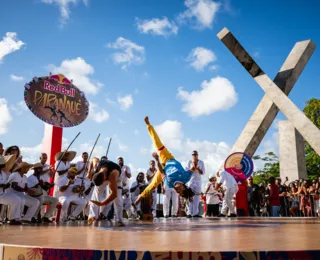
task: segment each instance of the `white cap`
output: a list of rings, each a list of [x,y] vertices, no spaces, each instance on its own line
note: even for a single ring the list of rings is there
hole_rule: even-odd
[[[209,180],[214,177],[216,177],[216,175],[214,174],[210,174],[209,176]]]

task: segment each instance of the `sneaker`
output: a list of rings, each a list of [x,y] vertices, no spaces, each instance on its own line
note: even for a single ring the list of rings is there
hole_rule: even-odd
[[[32,225],[33,224],[38,224],[42,222],[39,222],[39,220],[33,217],[31,220]]]
[[[194,218],[201,218],[203,217],[199,215],[195,215],[195,216],[192,217]]]
[[[117,227],[124,227],[125,226],[123,222],[121,221],[117,221],[116,224]]]
[[[237,217],[237,215],[235,214],[230,214],[231,215],[228,217],[234,218],[232,217]]]
[[[53,221],[46,217],[43,217],[42,219],[42,223],[52,223]]]
[[[219,217],[222,217],[220,218],[225,217],[227,216],[223,214],[219,214],[218,218]]]
[[[186,218],[192,218],[192,216],[191,215],[187,215]]]
[[[10,225],[22,225],[21,221],[15,220],[11,220],[7,223]]]
[[[69,216],[68,220],[72,220],[70,221],[75,222],[76,221],[76,217],[70,216]]]
[[[169,216],[167,215],[165,215],[164,218],[169,218]]]

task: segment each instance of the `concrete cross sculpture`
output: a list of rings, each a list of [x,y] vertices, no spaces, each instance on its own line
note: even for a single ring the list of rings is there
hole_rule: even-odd
[[[315,49],[314,43],[310,40],[299,42],[295,45],[291,52],[273,81],[268,77],[252,58],[228,29],[225,28],[219,32],[217,36],[225,45],[243,66],[265,92],[264,96],[239,137],[231,151],[232,152],[239,151],[244,152],[253,157],[253,155],[260,144],[267,131],[270,127],[280,109],[291,123],[308,142],[315,151],[320,155],[320,131],[287,96],[290,92],[299,77],[312,54]]]

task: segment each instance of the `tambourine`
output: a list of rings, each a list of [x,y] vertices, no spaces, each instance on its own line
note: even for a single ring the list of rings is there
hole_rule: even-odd
[[[227,172],[234,176],[234,177],[237,182],[241,182],[241,183],[251,176],[253,172],[254,166],[252,159],[246,154],[241,152],[237,152],[232,154],[226,159],[224,167]]]
[[[41,187],[39,186],[37,187],[35,187],[28,190],[28,195],[32,196],[33,197],[38,197],[42,195],[43,193],[43,191]]]
[[[81,186],[80,185],[76,185],[72,188],[72,192],[77,193],[79,193],[81,190]]]

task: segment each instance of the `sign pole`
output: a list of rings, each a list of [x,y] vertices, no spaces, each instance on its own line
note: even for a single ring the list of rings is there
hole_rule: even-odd
[[[44,131],[43,146],[43,152],[47,154],[48,158],[48,164],[53,165],[55,164],[55,154],[61,151],[62,147],[63,128],[50,125],[45,123]],[[52,195],[53,189],[50,189],[50,195]],[[52,177],[50,177],[50,182],[53,183]]]

